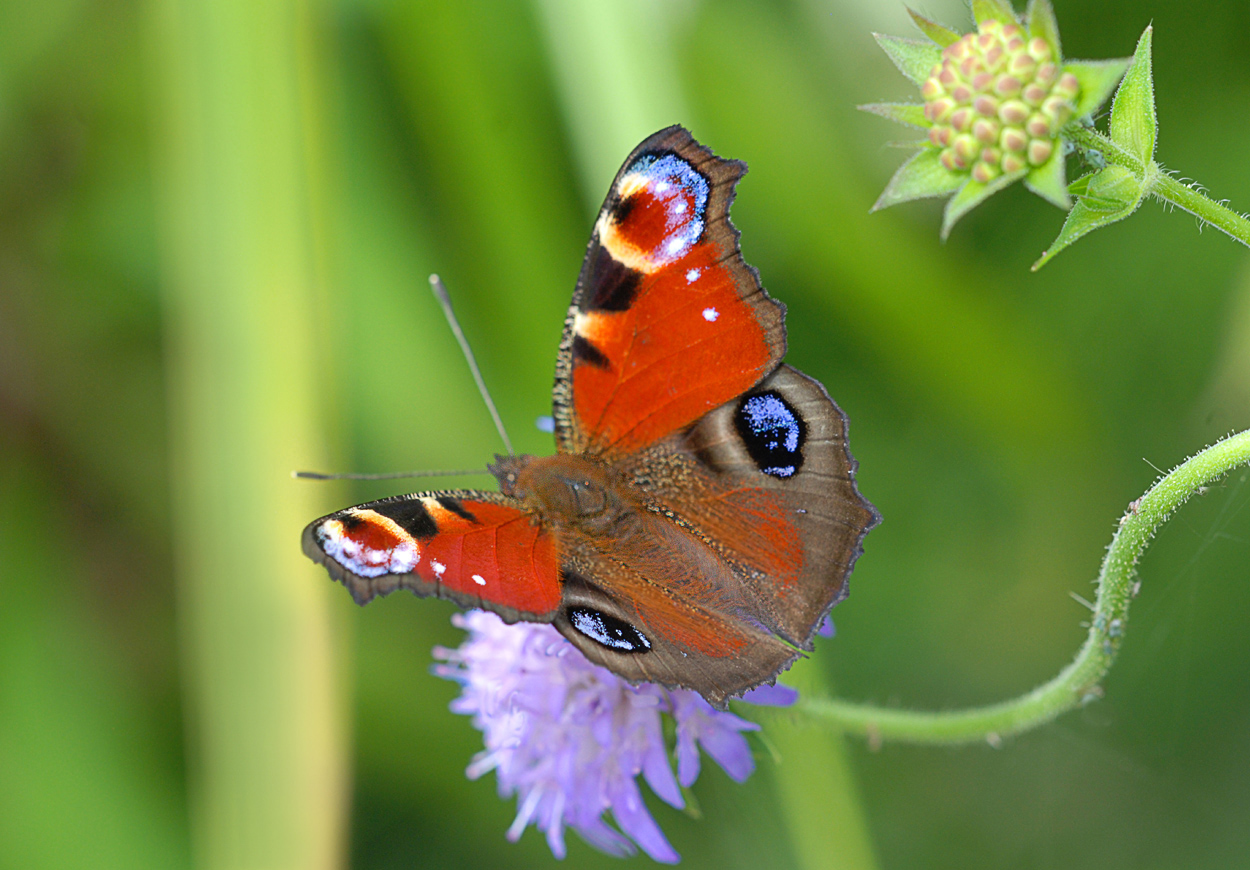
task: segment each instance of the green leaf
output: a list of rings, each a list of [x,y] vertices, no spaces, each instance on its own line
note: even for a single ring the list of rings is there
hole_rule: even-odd
[[[975,22],[979,26],[989,19],[997,20],[1003,24],[1018,23],[1018,19],[1010,2],[1006,0],[972,0],[972,10]]]
[[[883,103],[859,105],[858,110],[869,112],[903,124],[924,128],[932,126],[930,121],[924,116],[924,106],[915,104]]]
[[[1123,76],[1131,60],[1130,58],[1113,59],[1092,61],[1069,61],[1064,64],[1063,71],[1074,74],[1080,84],[1080,90],[1076,99],[1075,117],[1080,118],[1091,115],[1098,110],[1109,97]]]
[[[944,213],[940,239],[945,241],[956,222],[971,210],[993,194],[1001,190],[1023,177],[1028,170],[1020,170],[1019,172],[1002,175],[988,183],[970,181],[949,200]]]
[[[1088,188],[1090,182],[1096,174],[1096,172],[1092,172],[1080,177],[1067,186],[1069,195],[1078,197],[1086,195]]]
[[[1048,43],[1057,62],[1061,62],[1062,53],[1058,27],[1053,8],[1049,0],[1030,0],[1026,13],[1029,37],[1041,37]]]
[[[917,199],[943,196],[958,190],[970,180],[966,173],[953,173],[940,163],[940,150],[933,148],[926,148],[908,160],[896,172],[871,210],[875,212],[893,205]]]
[[[934,66],[941,62],[941,48],[933,43],[874,33],[874,37],[878,43],[898,69],[916,85],[921,85],[930,75]]]
[[[1065,160],[1060,149],[1055,149],[1051,156],[1044,164],[1029,171],[1024,180],[1024,184],[1029,190],[1065,211],[1071,208],[1072,204],[1066,185]]]
[[[960,34],[923,16],[913,9],[907,6],[907,10],[913,21],[924,34],[940,46],[944,47],[954,43],[960,38]]]
[[[1128,69],[1114,99],[1110,121],[1110,135],[1113,140],[1131,154],[1139,159],[1144,166],[1150,163],[1153,158],[1157,125],[1154,103],[1151,52],[1152,28],[1148,26],[1140,39],[1131,65]]]
[[[1084,187],[1088,192],[1077,200],[1055,241],[1032,266],[1033,271],[1038,270],[1063,249],[1094,230],[1126,218],[1138,208],[1142,199],[1142,188],[1133,173],[1119,166],[1109,166],[1074,183],[1072,188]]]

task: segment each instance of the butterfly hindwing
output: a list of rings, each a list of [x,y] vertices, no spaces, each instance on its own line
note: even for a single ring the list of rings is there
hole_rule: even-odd
[[[626,159],[598,216],[566,322],[558,359],[554,396],[557,442],[562,452],[609,456],[624,456],[692,423],[708,411],[747,390],[773,370],[785,354],[783,307],[764,293],[755,270],[743,261],[728,213],[738,179],[747,171],[744,163],[718,158],[681,127],[671,127],[648,138]]]
[[[536,522],[521,503],[494,492],[475,491],[421,492],[380,500],[340,511],[309,523],[303,534],[304,553],[327,567],[331,575],[345,585],[359,604],[403,587],[417,594],[450,599],[462,606],[490,609],[510,620],[550,621],[561,599],[556,538]]]
[[[792,643],[810,650],[812,636],[831,607],[846,596],[846,580],[862,549],[863,538],[879,521],[879,513],[859,494],[854,478],[856,464],[847,447],[845,416],[817,381],[784,364],[757,386],[705,415],[693,426],[664,440],[629,462],[631,477],[658,509],[667,511],[717,548],[732,565],[744,591],[737,594],[750,602],[750,617]]]
[[[583,556],[563,567],[564,599],[554,621],[555,627],[590,659],[632,682],[648,682],[695,690],[715,706],[724,710],[727,699],[775,677],[798,657],[799,651],[770,633],[698,598],[675,592],[660,578],[648,577],[633,566],[604,555]]]

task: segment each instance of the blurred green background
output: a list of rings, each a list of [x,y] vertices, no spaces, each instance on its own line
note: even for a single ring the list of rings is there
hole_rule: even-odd
[[[1156,205],[1079,243],[1036,276],[1026,269],[1058,231],[1063,214],[1016,186],[975,211],[940,245],[936,204],[867,211],[904,153],[883,144],[909,135],[854,104],[915,96],[869,36],[871,30],[913,35],[900,3],[713,0],[427,2],[384,0],[3,0],[0,4],[0,868],[529,867],[555,864],[539,835],[504,841],[516,805],[462,774],[480,736],[446,708],[457,689],[427,673],[432,645],[458,643],[447,604],[397,596],[360,609],[297,552],[301,525],[325,511],[408,487],[291,481],[291,469],[480,468],[500,446],[424,279],[434,270],[444,277],[519,450],[551,451],[532,419],[548,412],[555,346],[594,214],[619,161],[649,132],[678,121],[719,153],[751,164],[733,210],[745,255],[789,309],[790,362],[823,381],[850,416],[862,490],[884,513],[808,677],[852,698],[943,709],[1011,697],[1056,673],[1083,639],[1081,607],[1119,514],[1166,468],[1250,419],[1250,261],[1244,248]],[[1250,489],[1244,472],[1205,493],[1164,528],[1142,564],[1143,589],[1104,700],[997,749],[870,748],[779,725],[775,756],[759,743],[759,773],[743,786],[710,769],[695,787],[701,819],[651,804],[688,866],[1250,868]],[[1153,20],[1161,160],[1249,210],[1250,7],[1241,0],[1143,4],[1124,0],[1056,0],[1067,56],[1124,57]],[[921,11],[963,30],[970,24],[959,0],[930,0]],[[569,866],[623,866],[570,838]]]

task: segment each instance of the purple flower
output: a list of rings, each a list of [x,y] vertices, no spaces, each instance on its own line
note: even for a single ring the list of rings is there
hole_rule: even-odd
[[[485,749],[475,756],[466,773],[473,780],[495,769],[500,797],[518,796],[518,813],[507,835],[515,842],[531,822],[544,833],[555,857],[565,857],[564,829],[570,827],[596,848],[621,857],[633,853],[636,845],[657,861],[673,864],[680,859],[646,808],[636,779],[640,773],[654,793],[673,807],[684,808],[681,789],[694,783],[700,770],[699,746],[736,781],[746,780],[755,766],[743,732],[758,729],[756,724],[713,708],[693,690],[668,690],[653,684],[634,685],[590,662],[551,626],[523,623],[508,626],[492,613],[474,611],[453,616],[453,622],[470,633],[459,649],[436,648],[435,674],[459,682],[464,689],[450,709],[473,717],[473,725],[484,733]],[[749,693],[745,701],[776,705],[792,704],[798,694],[784,686],[763,686]],[[675,721],[677,772],[674,776],[660,714],[669,713]],[[609,810],[616,828],[604,818]]]

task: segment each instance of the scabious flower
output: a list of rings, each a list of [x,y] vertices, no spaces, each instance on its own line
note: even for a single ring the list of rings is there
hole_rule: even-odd
[[[461,683],[463,693],[452,703],[452,711],[472,716],[474,726],[483,732],[485,749],[474,757],[466,773],[473,780],[494,769],[501,798],[518,797],[518,813],[507,835],[515,842],[531,822],[544,833],[555,857],[565,857],[564,828],[571,828],[593,846],[613,855],[629,855],[639,847],[657,862],[674,863],[680,859],[644,805],[638,781],[640,773],[654,794],[675,808],[685,807],[681,789],[694,783],[700,771],[700,747],[736,781],[744,781],[754,770],[753,758],[743,733],[759,727],[730,713],[713,709],[698,693],[646,684],[635,686],[589,661],[550,625],[522,623],[509,626],[492,613],[472,611],[452,618],[470,634],[458,649],[436,648],[435,674]],[[793,703],[797,693],[783,686],[762,686],[743,699],[773,706]],[[668,714],[675,722],[675,777],[661,715]],[[616,828],[604,817],[609,812]]]
[[[1035,193],[1065,210],[1073,205],[1066,185],[1064,127],[1070,120],[1086,120],[1107,100],[1127,68],[1128,60],[1076,61],[1063,59],[1057,25],[1049,0],[1031,0],[1023,22],[1007,0],[972,0],[976,31],[963,36],[912,11],[912,18],[929,41],[923,42],[878,35],[877,41],[903,73],[920,87],[923,104],[870,104],[860,108],[927,131],[927,139],[912,144],[920,150],[898,170],[875,205],[874,210],[917,198],[949,196],[941,234],[945,238],[957,220],[991,195],[1020,179]]]

